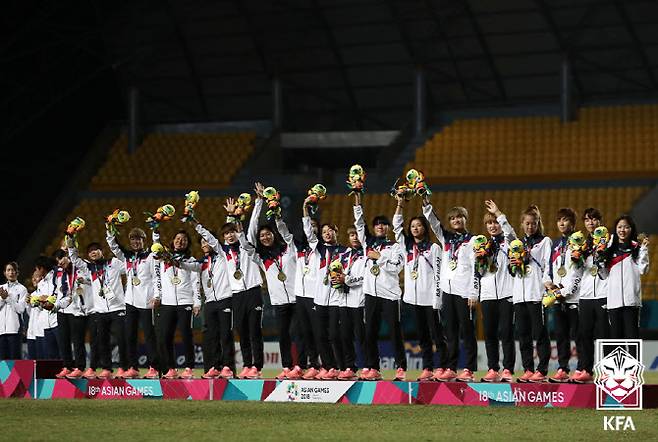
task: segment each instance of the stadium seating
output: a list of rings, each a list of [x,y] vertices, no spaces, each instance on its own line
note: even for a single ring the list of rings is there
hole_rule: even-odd
[[[256,134],[249,132],[236,133],[153,133],[146,136],[142,145],[131,155],[127,150],[127,139],[125,135],[119,137],[109,152],[107,160],[92,181],[91,190],[99,191],[144,190],[161,190],[198,188],[203,189],[221,189],[229,185],[233,177],[240,169],[253,151]]]
[[[455,120],[417,149],[415,158],[406,166],[423,170],[431,184],[463,182],[482,183],[505,182],[536,182],[556,179],[567,180],[625,178],[658,178],[658,150],[654,148],[658,143],[658,105],[633,105],[629,106],[582,108],[575,122],[562,124],[557,116],[490,118]]]

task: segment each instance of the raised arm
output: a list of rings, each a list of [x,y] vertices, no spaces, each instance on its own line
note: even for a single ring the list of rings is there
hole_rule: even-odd
[[[492,200],[485,200],[485,207],[489,213],[496,217],[497,222],[499,223],[507,241],[511,241],[517,238],[517,236],[514,229],[508,221],[505,215],[501,212],[496,203]]]
[[[396,194],[397,205],[395,213],[392,221],[393,227],[393,231],[397,242],[399,243],[403,250],[406,248],[404,231],[403,206],[404,199],[397,195]]]
[[[124,263],[126,261],[126,257],[118,243],[115,236],[108,230],[106,232],[106,239],[107,243],[115,257]]]
[[[198,222],[195,226],[196,232],[205,240],[218,255],[221,255],[220,259],[224,259],[223,251],[219,242],[217,238],[199,223]]]
[[[68,250],[69,257],[74,266],[78,268],[88,269],[87,263],[79,257],[79,252],[76,246],[74,241],[71,237],[67,236],[66,239],[66,243]]]
[[[302,219],[302,223],[304,232],[308,242],[310,248],[314,251],[317,247],[319,242],[316,234],[314,233],[310,217],[305,215]]]
[[[263,263],[260,257],[256,252],[255,246],[248,241],[243,232],[238,232],[238,238],[240,243],[240,247],[247,252],[250,258],[260,266],[263,267]]]
[[[357,231],[357,235],[364,249],[366,248],[366,241],[365,224],[362,205],[358,204],[353,207],[355,223],[355,227]]]
[[[258,227],[259,220],[263,205],[263,199],[259,196],[256,200],[254,204],[254,208],[249,222],[246,240],[252,244],[255,244],[257,239]]]
[[[294,249],[295,245],[294,244],[294,238],[292,234],[289,230],[286,224],[282,218],[276,218],[276,225],[279,232],[288,246]]]
[[[443,245],[445,245],[445,238],[443,232],[443,228],[439,219],[434,212],[431,204],[428,198],[425,198],[423,202],[423,209],[422,207],[423,214],[428,221],[430,227],[435,234],[439,242]]]

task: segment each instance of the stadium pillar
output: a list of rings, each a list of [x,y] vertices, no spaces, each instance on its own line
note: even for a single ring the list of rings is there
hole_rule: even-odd
[[[283,103],[281,83],[279,77],[274,77],[272,81],[272,94],[273,104],[272,121],[274,129],[281,129],[283,121]]]
[[[131,86],[129,90],[128,104],[129,106],[128,112],[129,116],[128,127],[128,152],[133,154],[141,143],[141,134],[139,108],[139,91],[136,86]]]
[[[421,136],[425,132],[426,118],[426,87],[424,70],[421,66],[417,66],[415,73],[415,83],[414,112],[414,136]]]
[[[566,56],[562,59],[560,74],[561,89],[560,93],[561,105],[561,119],[562,123],[566,123],[575,119],[575,115],[573,106],[572,87],[571,63],[568,57]]]

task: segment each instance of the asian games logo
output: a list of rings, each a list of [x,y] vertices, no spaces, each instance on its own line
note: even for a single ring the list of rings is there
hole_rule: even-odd
[[[298,399],[299,397],[299,388],[296,382],[291,382],[286,386],[286,391],[287,397],[289,401],[294,401]]]
[[[596,340],[596,358],[597,362],[594,367],[595,381],[597,388],[597,410],[642,410],[642,387],[644,383],[643,374],[645,367],[642,363],[642,340],[638,339],[625,340],[621,339]]]

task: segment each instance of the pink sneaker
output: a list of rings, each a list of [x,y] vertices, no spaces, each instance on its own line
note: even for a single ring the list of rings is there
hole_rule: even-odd
[[[79,379],[83,376],[83,372],[77,368],[74,368],[67,376],[66,374],[66,378],[71,379]]]
[[[179,376],[177,370],[173,368],[170,368],[162,377],[162,378],[167,379],[177,379]]]
[[[316,368],[310,367],[312,368],[307,369],[305,373],[303,374],[302,378],[305,380],[311,380],[316,379],[317,375],[318,377],[319,372]]]
[[[371,381],[377,381],[382,380],[382,377],[378,369],[370,369],[366,375],[365,374],[364,380]]]
[[[445,369],[443,373],[437,380],[441,382],[448,382],[453,381],[455,380],[457,376],[456,372],[451,369]]]
[[[500,377],[500,381],[503,382],[512,382],[513,380],[513,376],[512,372],[508,369],[504,369]]]
[[[357,379],[356,373],[350,368],[347,368],[347,369],[341,372],[340,373],[338,377],[339,380],[351,381]]]
[[[84,378],[89,379],[96,379],[97,377],[96,370],[95,370],[91,368],[88,368],[84,371],[83,376]]]
[[[493,369],[489,369],[486,375],[482,378],[481,377],[481,382],[500,382],[500,377],[498,371],[497,371]]]
[[[70,374],[71,372],[68,368],[64,367],[55,377],[59,379],[63,379],[67,377],[66,376]]]
[[[159,376],[158,371],[153,367],[149,367],[149,368],[147,372],[144,377],[146,379],[157,379]]]
[[[332,368],[330,370],[326,371],[325,375],[320,378],[323,380],[336,380],[338,377],[339,372],[336,369]]]
[[[445,370],[442,368],[438,368],[434,370],[432,378],[433,381],[439,381],[441,376],[444,374]]]
[[[234,373],[228,366],[224,366],[221,371],[219,375],[221,378],[226,379],[230,379],[234,378]]]
[[[423,370],[417,380],[422,382],[423,381],[431,381],[433,376],[433,372],[428,369],[423,369]]]
[[[297,380],[302,378],[302,374],[303,374],[301,369],[299,366],[295,366],[287,375],[287,379],[293,380]]]
[[[139,378],[140,375],[139,370],[135,369],[134,367],[130,367],[125,373],[125,375],[124,377],[128,379],[135,379]]]
[[[284,367],[281,373],[279,373],[276,377],[277,380],[283,380],[287,379],[290,369],[286,367]]]
[[[220,372],[215,369],[215,367],[211,367],[207,372],[202,375],[202,378],[205,379],[214,379],[218,377],[220,373]]]
[[[194,377],[194,375],[193,371],[190,367],[186,367],[183,371],[180,376],[183,379],[193,379]]]
[[[573,380],[574,383],[583,384],[588,383],[592,383],[594,380],[591,374],[585,370],[583,370],[577,378]]]
[[[523,383],[528,383],[534,374],[535,373],[529,370],[525,370],[524,374],[516,380],[518,381],[516,382]]]
[[[249,370],[246,376],[247,379],[260,379],[261,377],[261,372],[254,366],[252,366]]]
[[[554,376],[553,376],[549,378],[549,382],[554,383],[565,383],[569,381],[569,377],[568,373],[564,370],[560,368],[561,369],[558,369]]]
[[[529,380],[529,382],[534,383],[543,383],[547,380],[546,376],[539,371],[537,370],[532,376]]]
[[[329,371],[324,368],[321,368],[315,377],[316,380],[321,380],[327,373]]]
[[[239,373],[237,377],[240,379],[244,379],[246,378],[248,373],[249,373],[250,367],[244,366],[240,373]]]
[[[361,371],[360,375],[357,377],[361,380],[367,380],[367,376],[370,370],[369,368],[363,368]]]
[[[126,377],[126,371],[119,367],[116,373],[115,378],[122,379]]]
[[[104,368],[98,376],[99,379],[112,379],[112,374],[111,370],[105,369]]]
[[[463,369],[462,373],[456,378],[457,381],[462,382],[471,382],[475,381],[475,378],[472,371],[468,369]]]
[[[569,377],[569,382],[574,383],[576,382],[576,378],[577,379],[581,376],[582,372],[581,370],[575,370]]]
[[[392,380],[397,381],[406,381],[406,372],[403,368],[399,367],[396,371],[396,374],[394,379]]]

